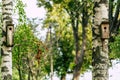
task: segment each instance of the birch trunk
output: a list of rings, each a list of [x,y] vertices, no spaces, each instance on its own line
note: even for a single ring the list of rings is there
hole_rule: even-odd
[[[92,62],[93,68],[92,75],[93,79],[91,80],[108,80],[108,70],[109,66],[108,68],[109,63],[108,54],[108,39],[101,39],[101,38],[100,34],[101,36],[100,29],[100,25],[102,22],[103,21],[109,20],[108,19],[108,4],[107,0],[96,0],[94,1],[95,5],[94,3],[94,7],[93,11],[94,10],[93,25],[93,55],[92,53],[93,60],[93,64]]]
[[[8,22],[12,24],[12,14],[13,8],[12,10],[13,4],[12,0],[2,0],[2,41],[1,50],[2,58],[1,71],[2,75],[1,73],[1,80],[12,80],[12,47],[7,47],[6,44],[6,22]]]

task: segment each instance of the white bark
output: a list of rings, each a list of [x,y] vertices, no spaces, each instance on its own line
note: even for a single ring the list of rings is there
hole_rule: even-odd
[[[108,39],[102,39],[101,37],[101,33],[100,29],[101,30],[100,26],[103,20],[104,21],[108,21],[108,8],[107,4],[108,6],[107,0],[95,0],[94,3],[95,1],[94,10],[93,26],[93,55],[92,53],[93,57],[93,65],[92,63],[93,67],[93,71],[92,74],[93,80],[108,80],[108,70],[109,66],[108,68],[109,63],[108,52]]]
[[[13,5],[12,0],[2,0],[2,24],[3,22],[2,27],[2,31],[3,29],[2,33],[3,31],[2,37],[3,35],[2,40],[1,51],[2,57],[1,72],[1,78],[2,76],[1,80],[12,80],[12,47],[7,47],[5,43],[6,43],[6,21],[9,21],[12,25],[12,16],[13,8],[12,10]]]

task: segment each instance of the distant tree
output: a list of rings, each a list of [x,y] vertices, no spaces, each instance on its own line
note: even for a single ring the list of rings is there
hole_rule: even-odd
[[[43,6],[47,9],[49,13],[51,12],[51,14],[48,14],[48,18],[52,19],[51,21],[49,20],[46,22],[58,22],[60,27],[63,25],[66,25],[67,28],[66,22],[65,24],[63,24],[61,19],[65,22],[65,20],[68,20],[67,24],[69,24],[72,28],[73,36],[74,40],[75,52],[75,60],[74,73],[73,71],[74,77],[72,78],[76,79],[79,79],[79,77],[81,69],[83,63],[86,45],[86,41],[87,37],[86,38],[87,29],[86,29],[88,25],[87,25],[90,20],[89,21],[89,17],[91,14],[91,1],[88,1],[88,2],[85,0],[86,1],[82,1],[74,0],[76,1],[71,0],[63,1],[65,0],[55,1],[56,0],[50,1],[45,1],[39,0],[38,2],[40,7],[41,5]],[[80,42],[81,36],[79,35],[81,35],[79,30],[81,29],[81,24],[82,26],[82,43],[80,43],[81,41]],[[62,16],[65,12],[67,16],[70,16],[68,17],[62,17],[61,14]],[[60,19],[57,18],[60,17],[62,18]],[[63,11],[64,13],[61,12]],[[54,15],[56,16],[53,16]]]
[[[61,32],[61,36],[59,36],[59,32],[57,35],[56,33],[57,37],[59,37],[58,41],[55,42],[56,46],[55,47],[57,48],[53,48],[56,50],[54,58],[54,65],[55,69],[54,69],[59,76],[60,76],[60,80],[65,80],[66,76],[67,73],[71,73],[73,70],[73,64],[72,66],[73,62],[74,55],[73,51],[74,51],[73,39],[72,32],[69,31],[71,30],[69,27],[69,29],[66,27],[64,27],[64,31],[62,30]]]
[[[36,80],[40,80],[40,78],[42,78],[45,73],[45,71],[41,69],[44,69],[44,64],[43,59],[45,55],[44,54],[47,50],[46,51],[45,46],[42,41],[37,38],[34,33],[35,33],[35,29],[38,24],[37,24],[33,21],[27,20],[26,14],[24,9],[25,7],[24,3],[20,0],[16,0],[16,3],[15,10],[18,14],[19,18],[18,19],[18,23],[15,28],[14,41],[15,47],[14,45],[13,52],[13,69],[18,71],[18,74],[19,80],[32,80],[30,79]]]

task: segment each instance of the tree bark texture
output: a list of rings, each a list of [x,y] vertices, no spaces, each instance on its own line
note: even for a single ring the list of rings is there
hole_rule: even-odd
[[[93,7],[94,12],[93,21],[93,25],[92,30],[93,28],[92,32],[93,30],[93,48],[92,61],[93,59],[92,66],[93,66],[92,77],[93,79],[91,80],[108,80],[108,68],[109,64],[108,51],[109,51],[108,48],[108,39],[102,39],[101,36],[101,30],[100,32],[101,28],[100,26],[103,20],[104,21],[108,21],[108,4],[107,0],[95,0],[94,3],[94,9]]]
[[[74,32],[74,36],[76,47],[76,60],[75,58],[76,65],[73,71],[73,80],[79,80],[80,74],[84,59],[85,52],[86,46],[86,36],[87,30],[86,30],[89,18],[88,12],[86,7],[84,6],[87,4],[85,1],[83,4],[84,8],[83,6],[82,13],[82,40],[81,49],[80,51],[79,37],[81,36],[78,36],[78,29],[79,24],[78,23],[79,17],[77,17],[77,19],[76,24],[78,25],[76,25],[77,29],[74,29],[73,27]]]
[[[20,47],[18,47],[18,49],[19,53],[17,54],[18,58],[17,61],[18,63],[17,64],[18,68],[17,68],[19,76],[19,80],[22,80],[22,70],[20,64],[21,64],[20,57]]]
[[[12,9],[13,5],[13,4],[12,0],[2,0],[2,41],[1,50],[2,58],[1,62],[2,60],[1,69],[1,80],[12,80],[12,47],[7,47],[6,44],[6,25],[7,23],[5,22],[10,22],[8,23],[12,24],[12,14],[13,8]]]
[[[78,29],[78,17],[77,19],[71,18],[73,31],[73,34],[75,42],[74,45],[75,43],[75,50],[76,54],[75,59],[75,66],[73,72],[73,80],[79,80],[80,73],[80,69],[82,65],[81,66],[81,62],[79,62],[81,58],[80,57],[80,47],[79,42]]]

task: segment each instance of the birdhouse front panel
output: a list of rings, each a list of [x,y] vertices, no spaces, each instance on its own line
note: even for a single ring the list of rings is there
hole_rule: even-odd
[[[101,26],[101,36],[103,39],[108,38],[109,38],[109,23],[102,23]]]
[[[6,34],[7,32],[6,39],[6,46],[10,46],[9,47],[13,46],[13,40],[14,28],[13,24],[8,24],[6,27]]]

